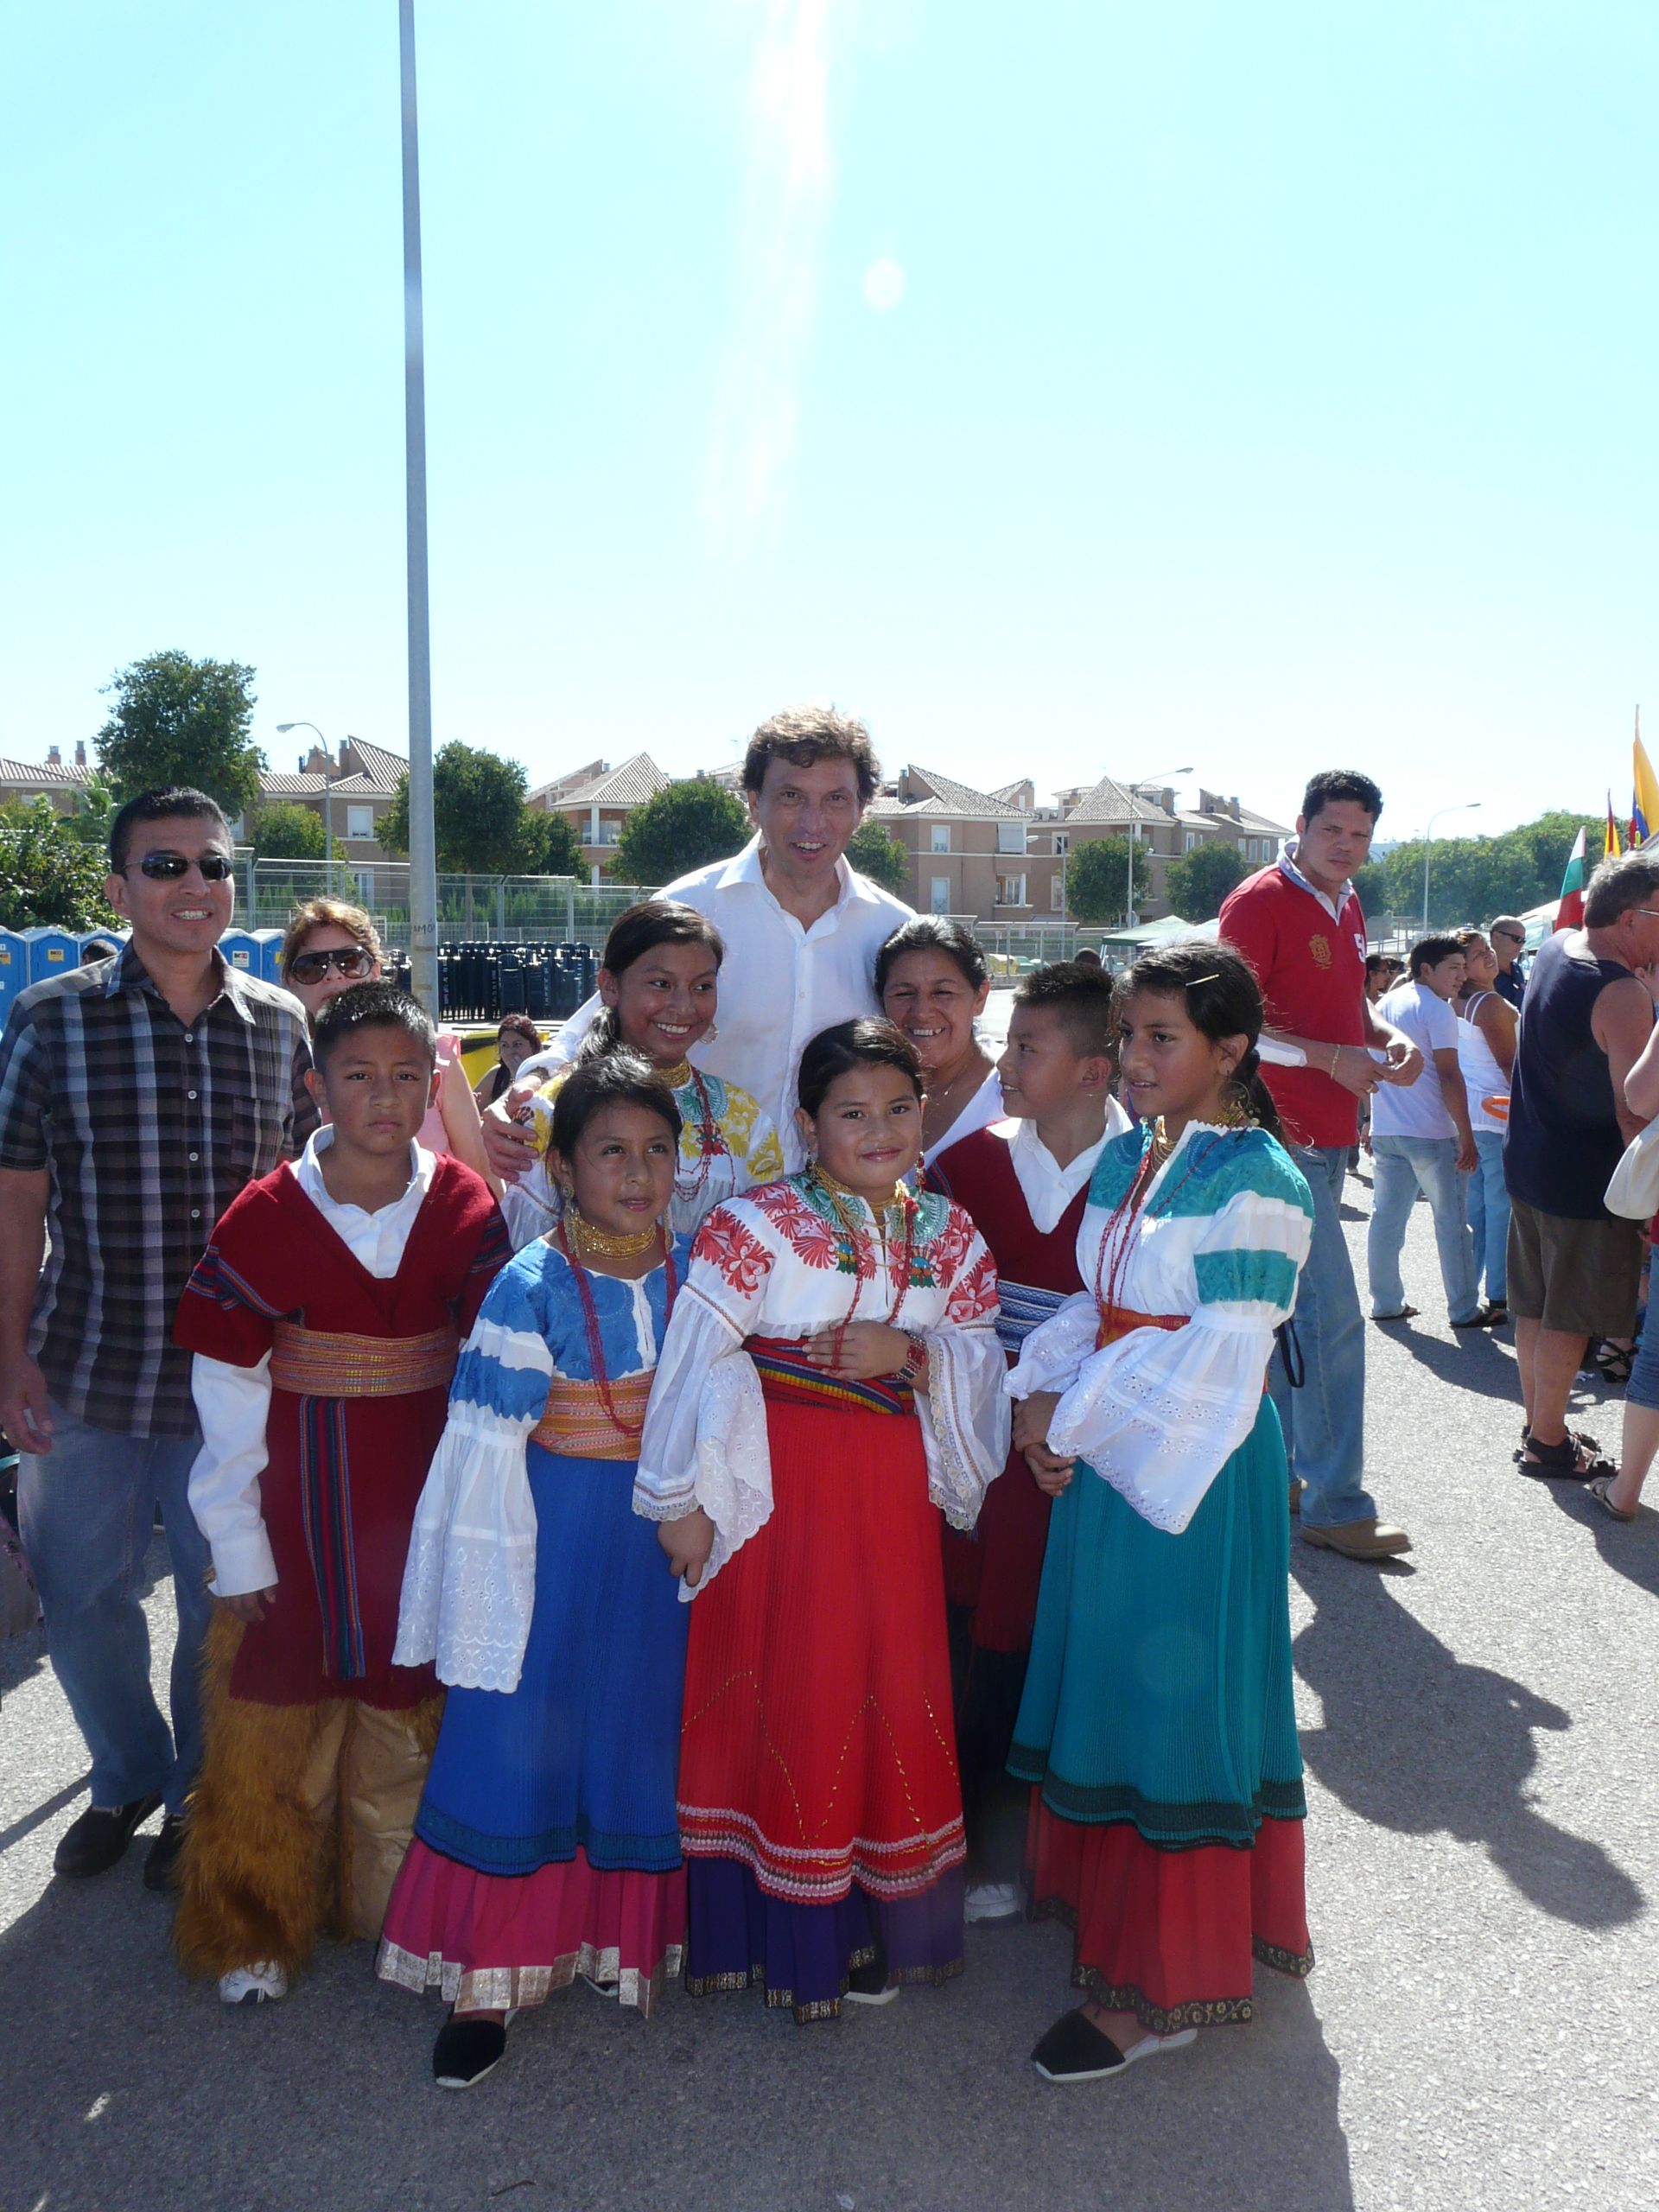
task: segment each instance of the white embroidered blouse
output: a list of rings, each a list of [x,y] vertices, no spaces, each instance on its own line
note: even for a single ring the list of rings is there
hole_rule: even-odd
[[[1313,1206],[1306,1181],[1284,1149],[1263,1130],[1189,1124],[1133,1217],[1114,1215],[1140,1170],[1151,1131],[1141,1128],[1107,1142],[1097,1161],[1076,1249],[1086,1290],[1027,1335],[1005,1387],[1017,1399],[1044,1390],[1061,1393],[1047,1434],[1052,1452],[1077,1459],[1111,1484],[1150,1524],[1175,1535],[1185,1529],[1217,1474],[1248,1437],[1258,1414],[1274,1328],[1290,1317],[1311,1236]],[[1111,1294],[1118,1307],[1150,1315],[1191,1317],[1179,1330],[1142,1326],[1096,1350],[1102,1300]]]
[[[766,1415],[760,1376],[743,1344],[753,1335],[798,1340],[849,1320],[875,1319],[925,1338],[929,1355],[925,1390],[917,1394],[932,1497],[955,1527],[972,1529],[987,1485],[1006,1464],[1011,1413],[1001,1387],[1006,1365],[996,1335],[997,1285],[993,1260],[965,1211],[938,1193],[904,1199],[912,1221],[907,1274],[903,1271],[906,1237],[897,1207],[887,1211],[880,1228],[861,1198],[836,1193],[862,1234],[850,1238],[831,1198],[813,1175],[793,1175],[717,1208],[703,1225],[664,1341],[645,1421],[633,1499],[635,1511],[657,1521],[676,1520],[701,1507],[715,1522],[715,1540],[699,1590],[771,1516],[772,1495]]]

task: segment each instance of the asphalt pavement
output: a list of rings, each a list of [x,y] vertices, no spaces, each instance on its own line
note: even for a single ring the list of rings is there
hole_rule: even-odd
[[[89,1885],[53,1880],[53,1847],[85,1802],[85,1755],[35,1635],[0,1649],[0,2044],[4,2051],[3,2212],[487,2212],[487,2208],[714,2208],[714,2212],[1035,2212],[1082,2206],[1209,2212],[1651,2208],[1659,2199],[1653,2057],[1659,1994],[1652,1903],[1659,1894],[1659,1513],[1620,1528],[1579,1492],[1522,1478],[1511,1465],[1519,1395],[1508,1334],[1456,1336],[1446,1323],[1426,1208],[1415,1210],[1404,1269],[1417,1323],[1369,1332],[1368,1456],[1382,1506],[1414,1535],[1411,1558],[1381,1572],[1292,1545],[1297,1692],[1308,1777],[1308,1907],[1319,1964],[1306,1985],[1257,1971],[1257,2018],[1109,2083],[1066,2091],[1044,2085],[1026,2063],[1035,2037],[1068,2003],[1069,1939],[1054,1925],[970,1933],[963,1980],[803,2031],[747,1994],[692,2002],[677,1990],[649,2025],[576,1986],[513,2027],[506,2063],[469,2095],[435,2092],[428,2061],[439,2006],[375,1983],[367,1946],[328,1949],[284,2004],[247,2014],[181,1980],[168,1955],[167,1904],[141,1886],[142,1851]],[[172,1605],[159,1543],[149,1608],[162,1680]],[[1579,1418],[1616,1448],[1620,1405],[1590,1392]],[[1351,1179],[1351,1236],[1362,1264],[1367,1189]]]

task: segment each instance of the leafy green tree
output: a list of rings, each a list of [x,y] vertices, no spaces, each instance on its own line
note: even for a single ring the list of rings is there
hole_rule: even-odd
[[[78,836],[68,822],[56,815],[48,800],[41,798],[28,804],[0,804],[0,926],[16,930],[45,924],[77,931],[121,926],[120,918],[105,901],[102,890],[107,868],[104,856]]]
[[[1066,867],[1066,901],[1071,918],[1090,924],[1114,924],[1120,920],[1127,909],[1131,850],[1127,837],[1114,836],[1071,844]],[[1146,864],[1144,846],[1141,856],[1143,868]]]
[[[850,867],[895,895],[903,895],[908,888],[910,879],[910,858],[902,845],[894,838],[882,820],[866,817],[852,836],[845,851]]]
[[[434,826],[437,869],[444,873],[516,874],[523,870],[527,778],[524,766],[489,751],[452,740],[436,753],[433,772]],[[377,826],[378,840],[387,853],[408,855],[410,837],[407,773],[399,778],[393,800]]]
[[[526,807],[522,824],[519,873],[532,875],[584,876],[587,871],[577,832],[564,814],[555,812],[544,813]]]
[[[291,802],[275,801],[250,810],[245,818],[246,836],[258,858],[327,859],[325,826],[321,815],[308,807]],[[335,836],[334,858],[343,857],[340,839]]]
[[[1558,897],[1568,855],[1581,826],[1586,829],[1587,857],[1592,868],[1603,853],[1605,817],[1554,811],[1495,837],[1434,838],[1430,854],[1430,926],[1442,928],[1466,922],[1478,925],[1503,912],[1520,912]],[[1361,899],[1368,914],[1385,910],[1421,918],[1423,900],[1424,847],[1421,839],[1397,847],[1382,863],[1387,897],[1381,901]]]
[[[1236,846],[1219,840],[1199,844],[1190,853],[1171,861],[1165,873],[1164,896],[1173,912],[1185,920],[1198,923],[1216,918],[1227,895],[1254,870]]]
[[[122,801],[145,789],[184,784],[207,791],[233,817],[255,802],[264,759],[250,737],[254,702],[252,666],[193,658],[177,650],[149,655],[118,672],[105,690],[116,702],[96,741],[103,770]]]
[[[1387,868],[1384,861],[1366,862],[1353,872],[1351,880],[1368,924],[1374,918],[1389,911]]]
[[[74,815],[60,818],[70,833],[85,844],[102,853],[107,853],[110,827],[117,807],[114,794],[101,775],[95,772],[78,793],[78,809]]]
[[[607,873],[619,883],[659,887],[696,868],[733,856],[748,842],[752,831],[746,808],[732,792],[709,778],[699,777],[671,783],[626,817],[616,848],[616,857]]]

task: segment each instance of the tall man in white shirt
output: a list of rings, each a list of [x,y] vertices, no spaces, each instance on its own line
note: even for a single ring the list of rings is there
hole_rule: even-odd
[[[1409,1319],[1415,1312],[1406,1302],[1398,1264],[1407,1224],[1420,1188],[1431,1207],[1452,1325],[1460,1329],[1491,1325],[1497,1316],[1480,1300],[1461,1176],[1478,1165],[1458,1052],[1458,1019],[1450,1003],[1463,984],[1463,950],[1454,936],[1432,936],[1411,948],[1408,980],[1383,995],[1376,1008],[1378,1018],[1402,1033],[1422,1052],[1422,1071],[1410,1086],[1381,1085],[1372,1098],[1371,1141],[1375,1160],[1374,1203],[1367,1248],[1373,1320]]]
[[[749,743],[743,770],[744,798],[757,835],[738,855],[694,871],[666,887],[662,895],[689,906],[714,922],[725,943],[716,1028],[690,1052],[693,1063],[749,1091],[773,1120],[791,1170],[804,1163],[794,1114],[797,1071],[804,1046],[823,1029],[852,1017],[880,1013],[873,981],[876,955],[885,940],[913,911],[847,865],[844,851],[877,787],[879,767],[865,725],[828,708],[786,709],[758,728]],[[521,1173],[533,1137],[494,1107],[483,1116],[492,1166],[505,1177]],[[545,1058],[554,1065],[573,1058],[601,1006],[594,995],[567,1022]]]

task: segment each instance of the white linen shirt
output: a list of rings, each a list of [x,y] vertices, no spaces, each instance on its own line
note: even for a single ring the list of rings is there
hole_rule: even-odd
[[[267,1460],[265,1434],[271,1389],[269,1352],[253,1367],[242,1367],[197,1352],[192,1361],[192,1391],[204,1440],[188,1480],[188,1504],[213,1554],[213,1594],[226,1597],[271,1588],[278,1579],[262,1515],[259,1479]],[[416,1217],[432,1179],[436,1158],[416,1141],[410,1144],[411,1177],[403,1198],[376,1212],[332,1199],[323,1182],[318,1156],[334,1141],[331,1125],[315,1131],[293,1171],[301,1188],[367,1273],[378,1281],[396,1276]]]
[[[1001,1127],[1011,1130],[1009,1158],[1035,1228],[1041,1235],[1051,1235],[1076,1194],[1089,1184],[1101,1150],[1109,1140],[1128,1132],[1133,1124],[1120,1103],[1107,1096],[1105,1125],[1101,1137],[1062,1168],[1039,1135],[1034,1118],[1024,1117]]]
[[[1384,1135],[1440,1141],[1452,1141],[1458,1133],[1444,1103],[1440,1071],[1433,1056],[1437,1050],[1458,1051],[1459,1020],[1451,1006],[1424,984],[1408,982],[1395,987],[1377,1001],[1376,1015],[1408,1037],[1421,1052],[1424,1067],[1411,1085],[1380,1084],[1371,1101],[1371,1137]]]
[[[880,1012],[873,985],[876,955],[887,936],[914,916],[912,909],[849,868],[844,857],[836,864],[841,892],[835,904],[808,929],[786,911],[764,880],[758,835],[738,855],[687,874],[658,894],[687,905],[715,923],[725,944],[715,1032],[690,1049],[692,1063],[750,1092],[776,1126],[787,1171],[796,1171],[806,1160],[795,1121],[797,1075],[802,1053],[813,1036],[840,1021]],[[594,995],[565,1024],[545,1058],[550,1062],[572,1059],[601,1004]]]

